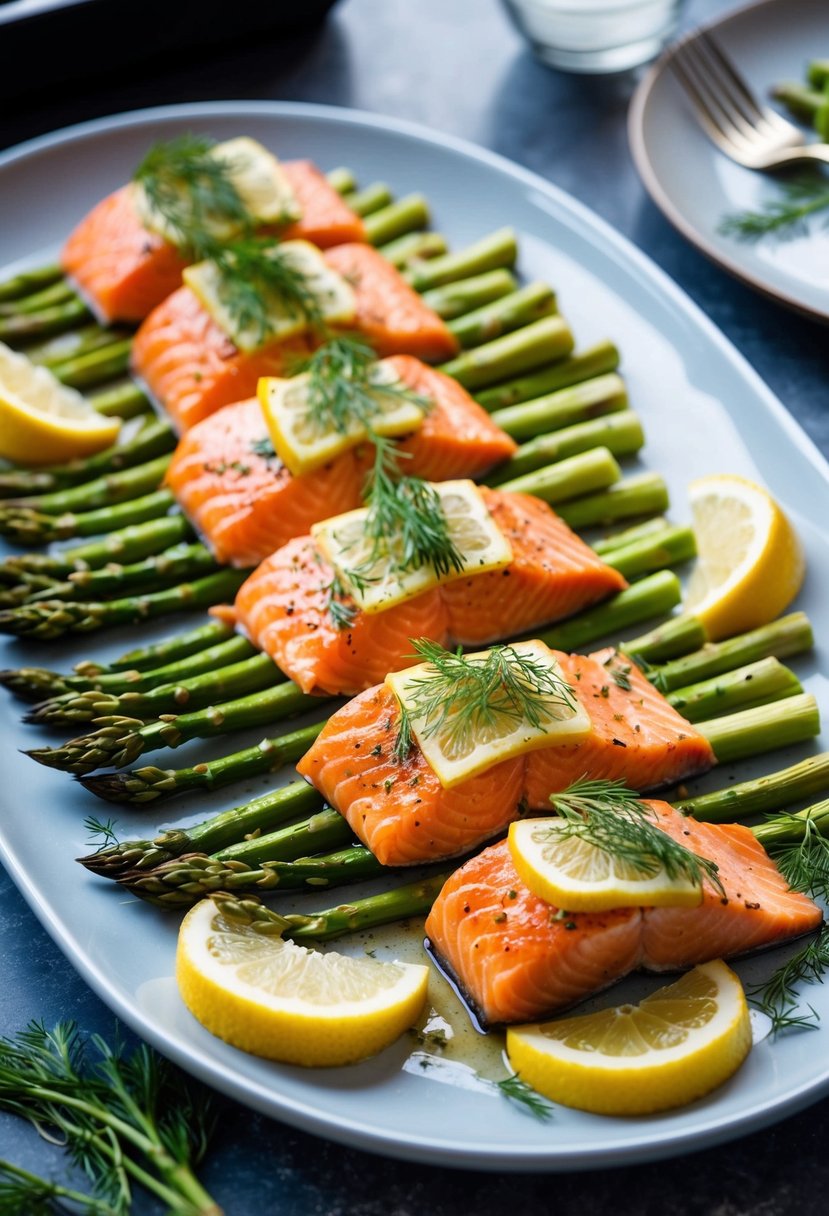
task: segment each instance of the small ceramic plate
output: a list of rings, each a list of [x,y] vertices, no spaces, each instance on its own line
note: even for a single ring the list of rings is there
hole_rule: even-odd
[[[818,216],[811,220],[808,233],[786,242],[766,238],[753,245],[718,232],[725,215],[758,207],[781,192],[773,177],[740,167],[717,149],[700,127],[689,101],[670,67],[670,49],[641,81],[629,110],[629,135],[634,162],[649,193],[669,221],[699,249],[743,281],[784,304],[819,320],[829,321],[829,231]],[[784,80],[803,80],[808,59],[829,54],[829,6],[825,0],[763,0],[714,21],[706,26],[760,99],[768,96],[772,84]]]

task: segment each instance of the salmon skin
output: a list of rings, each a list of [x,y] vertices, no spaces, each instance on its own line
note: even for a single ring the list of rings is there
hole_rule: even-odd
[[[696,907],[621,908],[605,912],[559,914],[559,910],[531,893],[517,875],[506,840],[487,848],[456,871],[445,883],[425,923],[432,950],[486,1024],[531,1022],[568,1007],[638,969],[657,972],[682,969],[723,957],[733,957],[807,934],[822,924],[823,912],[813,901],[791,889],[749,829],[739,825],[705,825],[683,816],[665,802],[649,802],[658,827],[699,855],[716,863],[725,896],[705,878],[702,904]]]
[[[384,866],[405,866],[459,856],[502,832],[525,810],[550,811],[549,797],[583,777],[623,776],[632,789],[655,789],[711,768],[716,761],[709,742],[677,713],[640,673],[630,670],[630,690],[594,696],[595,681],[608,678],[606,650],[585,658],[553,652],[594,728],[583,750],[573,743],[544,748],[499,764],[476,777],[445,791],[415,742],[402,762],[392,754],[399,723],[399,704],[394,693],[384,684],[366,690],[333,714],[297,768],[347,820],[352,829]],[[621,716],[628,716],[631,737],[627,747],[619,747]],[[546,786],[538,781],[541,770],[550,776]],[[558,765],[551,760],[543,770],[540,761],[559,756]]]
[[[304,334],[248,353],[238,350],[186,285],[174,292],[149,315],[137,333],[133,346],[133,369],[181,433],[225,405],[254,396],[260,376],[292,375],[299,358],[310,353],[314,341]],[[442,320],[420,298],[383,256],[368,245],[350,244],[327,250],[324,258],[340,273],[351,266],[356,277],[349,280],[356,298],[357,320],[347,328],[370,342],[381,356],[409,353],[428,358],[447,358],[457,350],[457,342]]]
[[[195,425],[179,442],[165,478],[186,514],[220,561],[243,567],[255,566],[294,537],[306,534],[314,523],[360,506],[365,478],[372,458],[369,444],[349,451],[309,475],[293,476],[273,453],[261,406],[254,400],[228,405]],[[396,356],[385,361],[398,379],[431,403],[419,430],[399,442],[407,473],[433,480],[480,476],[513,454],[516,445],[458,383],[410,356]]]
[[[329,590],[334,573],[309,536],[299,539],[273,553],[238,590],[235,604],[239,623],[255,643],[272,657],[277,665],[305,691],[349,696],[384,679],[388,672],[420,660],[412,656],[411,637],[426,637],[443,644],[483,644],[519,634],[568,616],[627,586],[623,577],[604,563],[543,502],[530,496],[483,488],[482,493],[494,520],[511,544],[514,558],[508,567],[455,580],[380,613],[356,611],[348,627],[338,629],[331,615]]]
[[[181,275],[188,262],[173,245],[144,227],[135,205],[133,187],[127,184],[100,201],[74,229],[63,248],[60,262],[101,321],[140,323],[170,294],[181,286]],[[282,238],[304,238],[324,249],[343,242],[365,241],[364,222],[351,210],[318,169],[309,161],[282,162],[280,166],[302,210],[302,219],[279,231]]]

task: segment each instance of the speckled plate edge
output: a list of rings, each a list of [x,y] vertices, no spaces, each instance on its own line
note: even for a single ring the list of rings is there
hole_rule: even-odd
[[[239,1078],[231,1057],[205,1056],[196,1048],[179,1042],[135,1008],[117,991],[106,971],[95,963],[70,925],[59,919],[0,831],[0,853],[15,882],[43,925],[95,992],[139,1034],[192,1073],[251,1106],[312,1132],[386,1155],[446,1165],[484,1169],[569,1170],[627,1164],[693,1151],[761,1128],[823,1096],[829,1089],[829,1069],[774,1101],[756,1101],[736,1119],[717,1111],[717,1103],[697,1112],[693,1127],[680,1132],[666,1124],[664,1130],[651,1128],[637,1140],[614,1137],[611,1123],[601,1123],[603,1133],[579,1150],[557,1151],[554,1130],[546,1147],[494,1149],[491,1143],[479,1148],[466,1137],[436,1142],[432,1137],[385,1132],[377,1124],[371,1129],[356,1121],[347,1124],[312,1101],[298,1102],[275,1092],[272,1085]],[[829,468],[819,452],[749,365],[698,308],[653,263],[585,207],[535,175],[490,152],[413,124],[351,110],[296,103],[226,102],[149,109],[87,123],[36,139],[0,155],[0,170],[62,144],[102,132],[159,120],[206,119],[239,115],[286,117],[376,129],[450,151],[461,160],[474,160],[548,200],[551,212],[574,222],[600,246],[610,251],[720,352],[790,442],[810,483],[829,483]]]

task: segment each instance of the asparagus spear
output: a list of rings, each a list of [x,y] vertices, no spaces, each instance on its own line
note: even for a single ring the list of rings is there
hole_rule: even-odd
[[[763,705],[802,693],[802,686],[794,673],[775,658],[769,657],[668,693],[666,698],[674,708],[692,723],[717,717],[737,709]]]
[[[516,439],[526,439],[549,430],[555,430],[627,408],[628,399],[624,381],[615,372],[589,378],[539,397],[493,411],[492,416],[494,422]]]
[[[78,665],[76,670],[85,674],[111,672],[137,671],[142,672],[175,662],[213,646],[234,636],[233,626],[220,619],[208,619],[207,621],[184,633],[179,633],[155,643],[129,651],[104,666],[93,664]]]
[[[270,832],[300,816],[319,812],[324,804],[322,798],[314,788],[304,782],[294,782],[243,805],[231,809],[189,828],[168,828],[152,839],[109,844],[78,860],[91,871],[111,878],[126,870],[147,870],[164,861],[192,852],[212,853],[236,843],[250,835]],[[296,752],[300,746],[310,746],[317,728],[307,728],[284,738],[293,741],[285,750]]]
[[[154,866],[149,871],[143,868],[116,872],[117,881],[140,897],[160,906],[184,907],[218,890],[241,891],[289,890],[308,885],[311,875],[332,886],[389,873],[365,847],[357,846],[326,856],[309,857],[293,863],[264,857],[260,837],[249,863],[242,861],[238,850],[225,850],[209,856],[203,853],[182,855]],[[811,737],[818,732],[817,708],[813,698],[805,696],[753,710],[739,712],[716,721],[722,727],[715,743],[713,723],[699,724],[709,733],[718,762],[750,756],[765,752],[771,746],[781,746]],[[764,805],[772,807],[788,800],[779,782],[768,785],[763,794]],[[794,717],[789,717],[788,710],[796,700],[804,702]],[[143,842],[131,842],[121,848],[138,850]],[[750,787],[747,797],[755,797],[753,783],[747,783]],[[778,742],[772,742],[782,729]]]
[[[599,556],[609,553],[613,550],[642,539],[654,539],[658,534],[670,531],[672,527],[663,516],[655,516],[647,520],[593,541],[590,545]]]
[[[601,491],[620,479],[621,471],[612,453],[603,447],[598,447],[557,462],[545,468],[503,482],[499,489],[520,493],[530,493],[549,503],[557,504],[583,494]]]
[[[175,436],[167,423],[161,420],[152,419],[128,442],[115,445],[91,457],[73,460],[63,464],[35,470],[20,469],[0,473],[0,497],[26,496],[60,490],[83,483],[89,484],[93,479],[138,465],[171,451],[175,444]]]
[[[513,268],[517,257],[517,242],[514,232],[508,228],[503,228],[460,251],[433,258],[409,271],[406,276],[411,285],[420,292],[457,280],[498,268]]]
[[[32,362],[52,368],[79,356],[109,345],[116,339],[129,337],[128,331],[117,329],[104,329],[95,322],[27,347],[26,355]]]
[[[445,239],[441,234],[429,231],[406,234],[378,247],[378,251],[393,265],[399,270],[414,269],[421,261],[443,255],[448,251]]]
[[[614,457],[632,456],[641,449],[645,441],[640,419],[633,411],[625,410],[605,417],[582,422],[543,434],[521,445],[511,458],[486,479],[485,484],[498,487],[515,479],[571,456],[602,447],[607,449]]]
[[[709,643],[700,649],[663,665],[649,676],[661,691],[666,692],[695,681],[709,678],[731,670],[735,665],[749,663],[772,655],[778,658],[788,657],[811,649],[814,640],[810,622],[803,612],[795,612],[778,619],[770,624],[718,643]]]
[[[23,521],[27,512],[33,514],[59,515],[95,510],[131,500],[157,489],[163,478],[170,461],[169,454],[165,453],[148,462],[100,477],[84,484],[26,499],[9,499],[0,510],[0,532],[4,529],[3,520],[9,515],[17,517],[19,527],[24,526]]]
[[[498,379],[531,369],[551,360],[564,357],[572,350],[574,342],[570,328],[560,316],[550,316],[534,322],[513,333],[505,335],[472,350],[463,352],[451,361],[441,365],[440,370],[456,379],[469,390],[485,387]]]
[[[0,672],[0,682],[22,700],[39,702],[68,693],[78,693],[96,690],[116,696],[125,692],[143,693],[172,682],[179,683],[194,676],[216,671],[257,654],[256,648],[242,636],[234,634],[224,641],[197,651],[172,663],[142,672],[136,669],[110,672],[91,672],[87,675],[60,673],[41,668],[24,667]]]
[[[15,582],[21,572],[39,573],[59,579],[68,578],[73,572],[91,568],[98,569],[114,561],[129,563],[154,555],[192,537],[192,527],[182,514],[173,514],[116,530],[90,543],[66,548],[58,554],[24,554],[8,557],[0,568],[0,573]]]
[[[350,193],[357,189],[357,184],[352,171],[347,167],[337,167],[327,172],[326,177],[332,188],[342,195]]]
[[[663,663],[678,656],[687,654],[706,643],[707,635],[702,623],[695,617],[688,614],[683,614],[666,621],[644,635],[624,642],[621,648],[647,670],[649,663]]]
[[[502,298],[475,309],[449,322],[448,327],[455,336],[463,349],[474,348],[544,317],[557,313],[556,297],[551,288],[543,282],[535,281]]]
[[[215,706],[181,715],[167,714],[160,720],[146,724],[137,719],[122,716],[102,717],[98,729],[89,734],[69,741],[61,747],[33,749],[26,754],[45,766],[83,775],[105,766],[120,768],[132,763],[142,754],[165,747],[173,749],[194,738],[207,738],[292,717],[326,704],[329,699],[305,695],[290,681],[271,688]]]
[[[362,217],[369,215],[388,206],[392,201],[392,194],[387,184],[382,182],[376,182],[360,190],[353,190],[343,194],[343,199],[354,213]]]
[[[374,246],[383,246],[394,240],[425,227],[429,222],[429,209],[425,198],[418,194],[411,194],[368,215],[364,222],[367,240]]]
[[[248,572],[227,568],[189,583],[140,596],[100,602],[79,602],[59,600],[46,600],[0,611],[0,631],[19,636],[36,637],[43,640],[52,640],[74,633],[87,633],[118,625],[136,623],[168,614],[208,607],[233,597]]]
[[[56,365],[51,369],[56,378],[65,384],[80,390],[97,386],[122,374],[129,370],[132,345],[132,338],[124,338]]]
[[[666,510],[669,504],[668,493],[664,480],[657,474],[646,473],[623,479],[606,490],[590,494],[556,505],[557,512],[575,531],[594,526],[603,526],[626,518],[657,513]]]
[[[21,313],[8,317],[0,317],[0,340],[13,344],[20,343],[57,334],[74,327],[91,316],[90,310],[82,300],[75,298],[32,313]]]
[[[12,277],[0,282],[0,300],[5,301],[17,299],[56,282],[63,278],[63,270],[58,264],[51,264],[18,273]]]
[[[145,692],[132,691],[116,694],[97,689],[65,693],[37,704],[25,716],[24,721],[35,724],[60,725],[86,723],[105,716],[124,716],[148,721],[183,709],[194,710],[283,683],[285,678],[267,654],[255,654],[236,663],[181,681],[164,683]]]
[[[29,596],[29,602],[37,602],[46,598],[81,599],[91,600],[157,590],[170,584],[192,579],[215,571],[220,567],[208,549],[200,543],[173,546],[150,558],[125,566],[112,562],[105,568],[72,572],[66,582],[53,584],[51,588]]]
[[[26,508],[9,509],[0,516],[0,534],[19,544],[44,544],[53,541],[95,536],[146,521],[159,519],[177,505],[173,495],[169,490],[159,490],[117,505],[89,511],[79,514],[49,515],[32,511]]]
[[[576,652],[600,639],[614,635],[633,624],[662,615],[670,610],[681,600],[681,584],[672,572],[662,570],[640,580],[603,603],[553,627],[533,634],[554,649]]]
[[[821,753],[782,770],[718,790],[674,801],[673,805],[685,814],[693,816],[697,821],[711,823],[727,823],[759,813],[772,812],[791,805],[798,800],[821,793],[829,787],[829,753]],[[767,826],[761,825],[761,833]]]
[[[149,410],[149,401],[143,390],[131,380],[119,383],[89,396],[89,400],[100,413],[106,416],[116,416],[126,420]]]
[[[77,294],[66,281],[62,280],[31,293],[10,303],[0,303],[0,316],[15,315],[24,315],[38,312],[46,308],[79,298]]]
[[[451,321],[487,304],[511,294],[518,289],[518,282],[512,273],[505,269],[498,269],[439,287],[423,293],[423,301],[445,321]]]
[[[508,380],[476,394],[476,399],[490,413],[519,403],[533,400],[586,380],[617,371],[620,359],[618,350],[612,342],[605,340],[582,352],[574,353],[533,371],[528,375]]]

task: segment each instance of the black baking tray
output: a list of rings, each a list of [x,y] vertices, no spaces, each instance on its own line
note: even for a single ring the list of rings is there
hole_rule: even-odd
[[[191,60],[194,53],[209,52],[264,36],[296,33],[319,23],[337,0],[124,0],[0,0],[0,96],[7,98],[15,94],[34,94],[42,97],[64,83],[112,73],[122,68],[168,59],[176,53]]]

